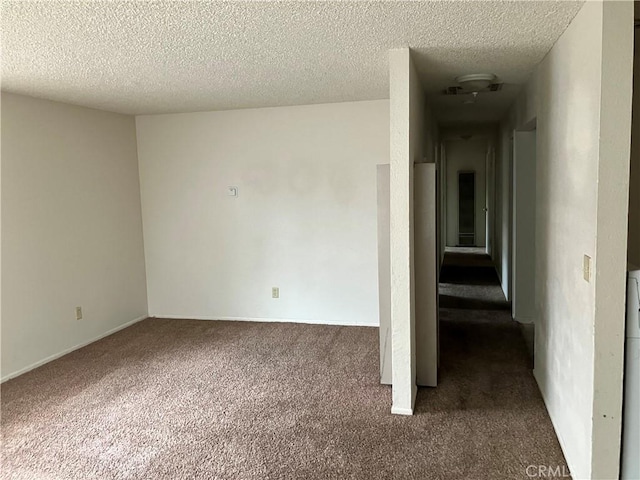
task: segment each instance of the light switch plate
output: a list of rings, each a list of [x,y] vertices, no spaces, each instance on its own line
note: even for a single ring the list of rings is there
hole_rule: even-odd
[[[238,187],[234,186],[229,186],[227,189],[227,194],[228,196],[237,197],[238,195]]]
[[[585,254],[583,260],[583,277],[585,281],[590,282],[591,274],[591,257]]]

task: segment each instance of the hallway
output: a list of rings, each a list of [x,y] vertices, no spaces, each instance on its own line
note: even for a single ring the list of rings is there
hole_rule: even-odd
[[[499,281],[494,267],[489,256],[478,249],[453,248],[447,248],[440,277],[440,308],[487,310],[509,310],[509,306],[500,287]]]
[[[532,372],[530,359],[519,326],[511,320],[509,306],[502,293],[495,270],[487,254],[446,252],[440,280],[440,373],[438,389],[419,388],[416,410],[417,415],[447,412],[450,423],[466,433],[458,439],[459,445],[458,452],[464,452],[465,478],[527,478],[527,465],[543,465],[569,472],[564,458]],[[481,472],[475,470],[480,464],[485,470]]]

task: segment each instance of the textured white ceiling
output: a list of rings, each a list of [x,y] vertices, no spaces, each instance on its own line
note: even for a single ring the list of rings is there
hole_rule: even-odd
[[[485,1],[457,2],[362,2],[339,1],[329,2],[145,2],[90,1],[80,2],[20,2],[2,1],[2,86],[3,90],[130,114],[199,111],[388,98],[388,49],[409,46],[415,49],[415,61],[437,116],[444,121],[491,121],[500,118],[523,83],[579,10],[583,2],[491,2]],[[459,97],[442,98],[438,91],[453,83],[457,74],[491,72],[508,84],[502,92],[482,95],[476,105],[463,106]]]

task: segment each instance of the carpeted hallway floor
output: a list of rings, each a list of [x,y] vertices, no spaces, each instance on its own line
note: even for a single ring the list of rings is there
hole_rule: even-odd
[[[443,284],[451,304],[441,312],[441,385],[436,389],[420,389],[414,417],[390,415],[391,390],[378,384],[378,332],[375,328],[266,323],[219,322],[149,319],[2,385],[2,479],[343,479],[525,479],[527,465],[564,465],[564,459],[529,367],[525,345],[505,310],[455,308],[456,283]],[[491,293],[488,304],[496,302]]]

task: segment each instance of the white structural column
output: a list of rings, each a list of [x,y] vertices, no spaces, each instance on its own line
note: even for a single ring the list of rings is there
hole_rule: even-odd
[[[411,59],[410,49],[404,48],[389,51],[390,81],[390,214],[391,292],[392,355],[392,413],[412,415],[416,395],[415,298],[413,244],[414,233],[413,208],[413,163],[422,155],[422,128],[424,112],[424,94]]]

